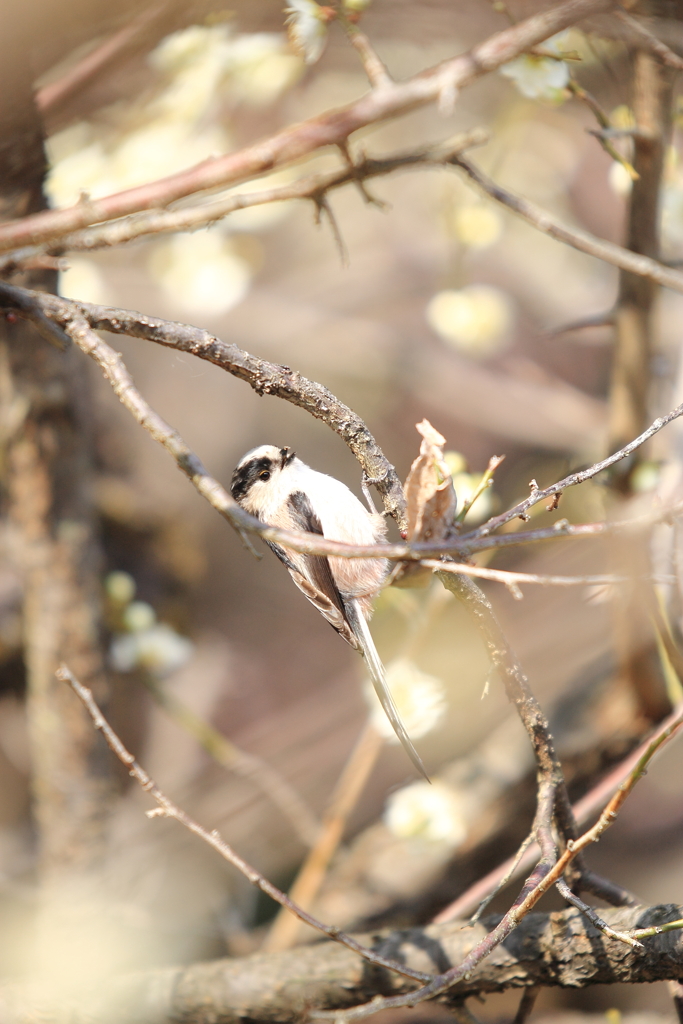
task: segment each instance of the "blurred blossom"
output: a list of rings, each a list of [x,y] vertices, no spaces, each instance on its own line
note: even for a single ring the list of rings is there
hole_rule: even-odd
[[[351,13],[356,13],[364,11],[370,4],[372,0],[343,0],[343,6],[345,10]]]
[[[426,313],[428,323],[442,339],[460,351],[472,356],[484,358],[506,349],[512,318],[511,304],[507,296],[497,288],[485,285],[471,285],[459,290],[447,290],[437,293],[429,302]]]
[[[186,638],[182,637],[167,624],[155,624],[149,628],[128,634],[116,636],[112,642],[110,650],[110,659],[115,670],[121,672],[129,672],[137,668],[142,668],[158,676],[166,675],[185,664],[192,654],[195,646]]]
[[[108,574],[104,584],[106,593],[110,600],[117,604],[125,605],[132,601],[135,595],[136,589],[136,585],[133,578],[130,574],[123,571],[115,571]]]
[[[316,63],[322,55],[326,44],[328,31],[326,16],[319,4],[312,0],[290,0],[286,7],[288,31],[292,44],[298,52],[302,54],[306,63],[311,64]]]
[[[679,179],[666,183],[662,191],[662,234],[665,245],[671,248],[679,248],[683,243],[683,180]]]
[[[467,825],[460,802],[455,792],[447,785],[438,781],[431,783],[424,781],[418,781],[392,794],[388,799],[383,821],[395,836],[402,838],[417,837],[432,841],[447,841],[454,846],[459,845],[467,836]]]
[[[638,464],[631,475],[630,482],[633,491],[640,493],[652,491],[657,487],[660,481],[661,473],[661,464],[650,461],[645,461]]]
[[[464,504],[471,499],[481,482],[483,474],[460,472],[452,475],[454,487],[458,498],[458,506],[460,510]],[[493,494],[491,486],[483,490],[472,507],[468,512],[465,518],[467,525],[485,521],[493,513]]]
[[[609,171],[608,178],[609,186],[616,195],[624,197],[629,195],[633,184],[632,179],[625,167],[621,163],[614,161],[611,166]]]
[[[303,63],[300,57],[285,49],[285,39],[281,34],[269,33],[255,33],[236,36],[231,44],[231,89],[234,97],[252,105],[264,106],[273,102],[286,90],[298,81],[303,71]]]
[[[440,679],[422,672],[410,659],[401,658],[393,661],[386,669],[386,680],[405,727],[412,739],[419,739],[435,728],[445,713],[447,704],[444,686]],[[371,717],[373,725],[379,734],[389,742],[398,743],[399,741],[379,702],[371,683],[366,683],[366,697],[371,708]]]
[[[152,276],[177,308],[190,315],[201,313],[212,314],[224,313],[242,300],[248,291],[252,273],[249,264],[235,251],[231,241],[218,232],[205,230],[194,234],[175,236],[155,246],[149,259],[149,268]]]
[[[564,61],[551,58],[526,54],[506,64],[500,69],[500,73],[512,80],[521,94],[531,99],[544,99],[559,103],[566,98],[565,88],[569,80],[569,68]],[[560,54],[570,49],[571,41],[567,33],[563,32],[545,41],[540,48],[548,52]]]
[[[459,206],[452,214],[451,225],[453,233],[460,243],[475,250],[487,248],[496,243],[503,232],[503,219],[500,213],[490,205],[479,203],[477,204]]]
[[[139,601],[133,601],[128,605],[123,614],[123,623],[126,629],[132,632],[148,630],[156,623],[156,614],[152,606],[145,602]]]
[[[465,472],[467,469],[467,461],[464,455],[458,451],[449,450],[444,453],[444,460],[452,476]]]
[[[609,120],[614,128],[625,129],[632,129],[636,127],[636,123],[635,116],[631,108],[624,104],[621,104],[613,109],[610,114]]]
[[[109,298],[104,276],[94,261],[86,258],[69,258],[69,268],[60,272],[58,280],[58,291],[60,295],[96,304],[106,304]]]
[[[230,25],[194,26],[167,36],[149,56],[149,62],[164,80],[153,98],[146,97],[126,109],[125,117],[115,105],[96,124],[80,123],[52,136],[47,143],[51,169],[45,186],[52,205],[68,206],[78,201],[82,192],[98,197],[169,175],[230,149],[231,139],[222,109],[226,103],[245,102],[257,105],[271,103],[300,77],[304,62],[288,51],[285,35],[270,33],[235,33]]]
[[[444,460],[451,474],[458,501],[458,510],[471,499],[481,482],[483,474],[468,472],[466,459],[462,453],[455,451],[446,451],[444,455]],[[493,510],[493,493],[490,485],[480,494],[472,508],[468,512],[464,522],[471,524],[484,521],[491,515]]]

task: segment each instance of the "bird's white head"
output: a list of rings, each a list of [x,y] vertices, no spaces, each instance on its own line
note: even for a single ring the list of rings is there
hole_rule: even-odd
[[[232,496],[241,506],[251,513],[263,518],[268,509],[277,504],[290,493],[292,472],[300,462],[296,457],[296,453],[288,447],[279,448],[272,445],[263,445],[249,451],[242,457],[233,474],[230,488]]]

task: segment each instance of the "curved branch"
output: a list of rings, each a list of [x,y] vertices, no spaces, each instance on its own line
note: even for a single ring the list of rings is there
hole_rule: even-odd
[[[286,367],[263,360],[198,328],[147,316],[133,311],[94,305],[20,288],[0,281],[0,305],[42,324],[46,317],[55,328],[56,340],[67,338],[58,328],[79,322],[82,326],[140,338],[195,355],[218,366],[248,383],[258,394],[272,394],[294,404],[326,423],[343,439],[382,495],[385,510],[395,518],[401,530],[405,525],[405,500],[400,479],[361,418],[321,385]],[[572,526],[562,519],[545,531],[530,531],[527,535],[489,536],[498,527],[515,518],[524,516],[529,507],[591,478],[628,455],[673,420],[683,415],[683,404],[655,421],[644,433],[609,458],[539,491],[536,485],[527,499],[468,533],[441,543],[386,544],[370,546],[352,546],[324,539],[318,535],[277,530],[248,515],[208,473],[178,434],[165,424],[163,429],[181,443],[178,451],[166,445],[190,479],[195,469],[204,483],[198,489],[236,529],[253,533],[301,552],[352,558],[374,557],[395,560],[416,560],[449,554],[462,557],[475,550],[520,543],[528,539],[547,539],[564,536],[592,535],[630,524],[587,524]],[[105,366],[117,364],[132,388],[128,372],[116,353],[93,334],[87,351]],[[680,505],[668,510],[658,510],[652,522],[667,520],[680,511]],[[133,387],[130,393],[150,411]],[[146,411],[140,422],[149,430]],[[644,516],[643,525],[651,520]]]
[[[68,208],[42,213],[0,226],[0,251],[43,242],[92,225],[149,209],[162,207],[197,192],[225,187],[263,174],[326,146],[337,146],[359,129],[408,112],[450,95],[556,33],[587,17],[613,8],[613,0],[564,0],[512,27],[495,34],[468,52],[422,72],[405,82],[388,84],[373,90],[353,103],[290,127],[241,151],[210,159],[179,173],[96,200],[89,200]]]

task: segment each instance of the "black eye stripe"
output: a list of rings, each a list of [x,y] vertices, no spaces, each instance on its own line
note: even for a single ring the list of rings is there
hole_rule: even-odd
[[[234,471],[231,483],[231,493],[233,498],[237,501],[244,497],[262,472],[271,472],[273,467],[272,460],[268,457],[261,457],[250,461],[240,466]]]

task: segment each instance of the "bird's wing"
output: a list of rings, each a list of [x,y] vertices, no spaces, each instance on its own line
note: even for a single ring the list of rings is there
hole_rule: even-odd
[[[294,582],[309,600],[343,638],[355,649],[360,649],[359,641],[347,620],[345,606],[335,582],[328,558],[324,556],[301,554],[297,552],[296,563],[283,552],[285,559],[276,551],[286,565]],[[295,527],[300,530],[323,535],[321,523],[314,511],[308,498],[304,493],[299,491],[291,494],[288,500],[288,509]]]

